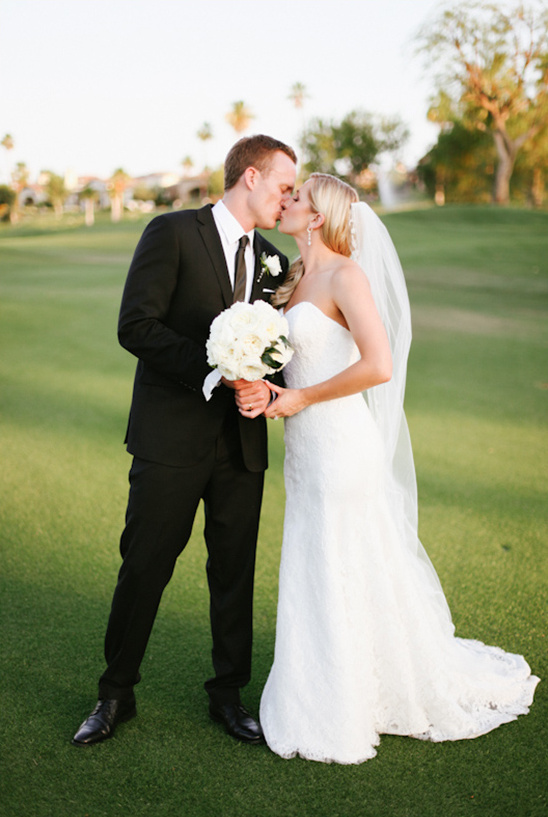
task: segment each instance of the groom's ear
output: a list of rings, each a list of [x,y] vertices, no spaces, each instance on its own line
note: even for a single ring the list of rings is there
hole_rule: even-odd
[[[244,171],[242,177],[245,185],[248,190],[253,190],[257,181],[258,175],[258,171],[255,167],[251,166]]]

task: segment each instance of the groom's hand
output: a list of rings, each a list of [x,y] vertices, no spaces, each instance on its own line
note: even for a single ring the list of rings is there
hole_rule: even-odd
[[[241,415],[249,419],[253,419],[260,415],[264,412],[270,401],[271,392],[265,382],[260,380],[252,382],[241,379],[234,381],[229,381],[222,377],[222,382],[228,387],[234,389],[236,403]]]

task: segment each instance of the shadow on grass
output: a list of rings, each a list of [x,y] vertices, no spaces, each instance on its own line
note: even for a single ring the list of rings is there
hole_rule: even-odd
[[[142,667],[143,680],[137,689],[139,716],[118,728],[113,739],[88,750],[71,747],[69,739],[95,702],[95,682],[103,667],[102,644],[115,577],[114,558],[91,573],[83,553],[72,562],[48,564],[41,572],[3,574],[3,746],[7,748],[1,785],[5,817],[37,817],[48,812],[60,817],[78,814],[111,817],[116,814],[162,817],[183,813],[198,817],[239,817],[243,814],[298,817],[348,817],[353,814],[368,817],[465,817],[473,806],[484,817],[513,817],[517,814],[541,817],[544,776],[538,759],[544,747],[542,722],[546,708],[541,689],[530,715],[477,740],[434,745],[404,738],[382,737],[378,758],[358,767],[328,766],[300,760],[283,761],[264,747],[241,746],[209,720],[203,682],[211,673],[207,591],[203,571],[203,550],[184,554],[166,591]],[[243,698],[255,713],[272,655],[275,614],[271,603],[269,620],[256,629],[254,676]]]
[[[531,715],[480,739],[440,745],[393,737],[382,737],[378,758],[358,767],[328,766],[300,760],[283,761],[264,747],[247,747],[234,742],[209,720],[202,684],[210,671],[207,651],[209,628],[206,617],[185,608],[175,612],[169,599],[166,613],[160,613],[144,664],[142,685],[138,690],[138,718],[118,728],[113,739],[90,749],[76,749],[68,741],[94,702],[94,678],[101,670],[101,640],[107,613],[103,599],[60,591],[53,582],[39,591],[23,582],[11,583],[4,657],[3,744],[9,748],[2,785],[5,817],[36,817],[40,814],[147,815],[162,817],[178,814],[230,817],[245,814],[335,817],[354,815],[390,817],[464,817],[472,807],[486,817],[541,816],[543,776],[536,758],[542,746],[538,733],[543,708],[538,701]],[[245,701],[255,708],[267,668],[264,662],[269,646],[262,635],[256,648],[261,657]]]

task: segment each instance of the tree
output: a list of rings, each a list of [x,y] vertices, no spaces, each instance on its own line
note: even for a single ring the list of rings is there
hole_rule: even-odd
[[[530,203],[535,207],[542,207],[545,200],[545,181],[548,170],[548,132],[544,131],[530,143],[526,143],[523,148],[517,156],[512,177],[512,200]]]
[[[194,161],[190,155],[187,155],[182,159],[181,164],[183,168],[183,172],[185,176],[189,175],[191,170],[194,165]]]
[[[300,82],[295,82],[291,87],[288,99],[292,101],[296,109],[301,112],[301,140],[305,130],[304,103],[308,96],[305,85]],[[302,170],[302,166],[298,176],[300,177]],[[303,163],[301,160],[301,166]]]
[[[545,176],[548,171],[548,129],[543,129],[542,133],[536,138],[534,151],[527,149],[529,145],[524,145],[524,150],[521,156],[524,173],[527,178],[527,186],[530,198],[534,206],[540,207],[544,204],[545,186]]]
[[[13,139],[10,134],[6,134],[2,140],[1,145],[8,151],[12,150],[14,147],[14,143]]]
[[[407,127],[397,118],[375,119],[372,115],[361,111],[352,111],[339,123],[315,119],[303,135],[302,144],[306,172],[323,172],[341,176],[354,185],[369,188],[371,181],[371,174],[366,171],[382,152],[398,150],[408,136]]]
[[[305,85],[301,82],[297,82],[292,85],[288,97],[293,103],[296,109],[301,110],[304,106],[304,101],[308,96]]]
[[[0,221],[6,221],[10,218],[16,195],[15,191],[10,187],[6,185],[0,185]]]
[[[25,162],[18,162],[12,174],[12,182],[15,190],[19,195],[24,190],[28,183],[29,177],[29,172]]]
[[[240,100],[233,103],[230,111],[226,115],[226,120],[233,128],[239,134],[248,129],[254,116],[250,110],[246,105],[244,101]]]
[[[212,197],[214,201],[222,197],[224,190],[224,169],[223,165],[221,165],[209,174],[207,192],[208,197]]]
[[[209,122],[204,122],[200,129],[196,132],[199,139],[205,143],[209,140],[213,138],[213,134],[211,126]]]
[[[338,157],[335,145],[334,132],[335,123],[319,118],[310,121],[309,127],[303,133],[301,139],[301,145],[303,156],[303,165],[306,173],[318,172],[335,173],[335,163]]]
[[[85,223],[86,226],[93,226],[95,221],[95,204],[98,197],[98,192],[89,185],[80,191],[79,196],[80,201],[84,201]]]
[[[429,193],[439,205],[447,201],[460,202],[487,202],[491,200],[492,180],[496,159],[496,152],[491,136],[477,129],[471,129],[457,119],[449,124],[445,124],[439,136],[436,144],[420,161],[417,168],[418,175]]]
[[[123,212],[123,201],[124,193],[128,185],[130,177],[122,168],[118,168],[113,174],[109,181],[108,186],[109,195],[111,200],[111,221],[116,222],[121,219]]]
[[[19,220],[20,210],[20,196],[28,184],[29,176],[29,172],[25,162],[18,162],[11,175],[12,179],[12,187],[15,192],[15,198],[12,206],[10,210],[10,221],[14,223]]]
[[[10,134],[5,134],[0,144],[5,148],[7,155],[14,147],[14,140]],[[9,177],[9,172],[8,168],[10,163],[7,160],[6,165],[6,179],[10,178]]]
[[[427,62],[433,62],[440,69],[436,81],[439,94],[428,114],[441,123],[460,120],[468,127],[489,133],[494,142],[498,158],[495,175],[493,197],[497,203],[508,203],[510,195],[510,182],[517,156],[524,145],[532,143],[547,126],[548,114],[548,12],[544,4],[531,6],[521,4],[508,12],[486,2],[462,2],[449,4],[437,18],[422,29],[417,36],[419,51],[427,55]]]
[[[59,216],[63,213],[64,202],[67,194],[64,178],[50,171],[43,171],[47,176],[47,181],[45,187],[46,193],[49,200],[53,207],[55,214]]]
[[[199,139],[203,142],[204,146],[204,170],[208,169],[207,153],[206,148],[207,142],[213,138],[213,132],[210,123],[204,122],[200,129],[196,132]]]

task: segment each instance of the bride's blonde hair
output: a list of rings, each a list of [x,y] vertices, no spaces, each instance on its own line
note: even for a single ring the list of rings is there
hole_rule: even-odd
[[[313,173],[309,178],[310,183],[307,187],[310,204],[313,212],[324,214],[324,221],[320,228],[321,239],[327,247],[337,253],[349,257],[352,251],[351,240],[351,204],[359,200],[358,194],[351,186],[334,176],[320,173]],[[283,306],[290,300],[291,296],[303,274],[304,268],[300,255],[291,265],[284,284],[278,288],[272,298],[272,304],[277,307]]]

